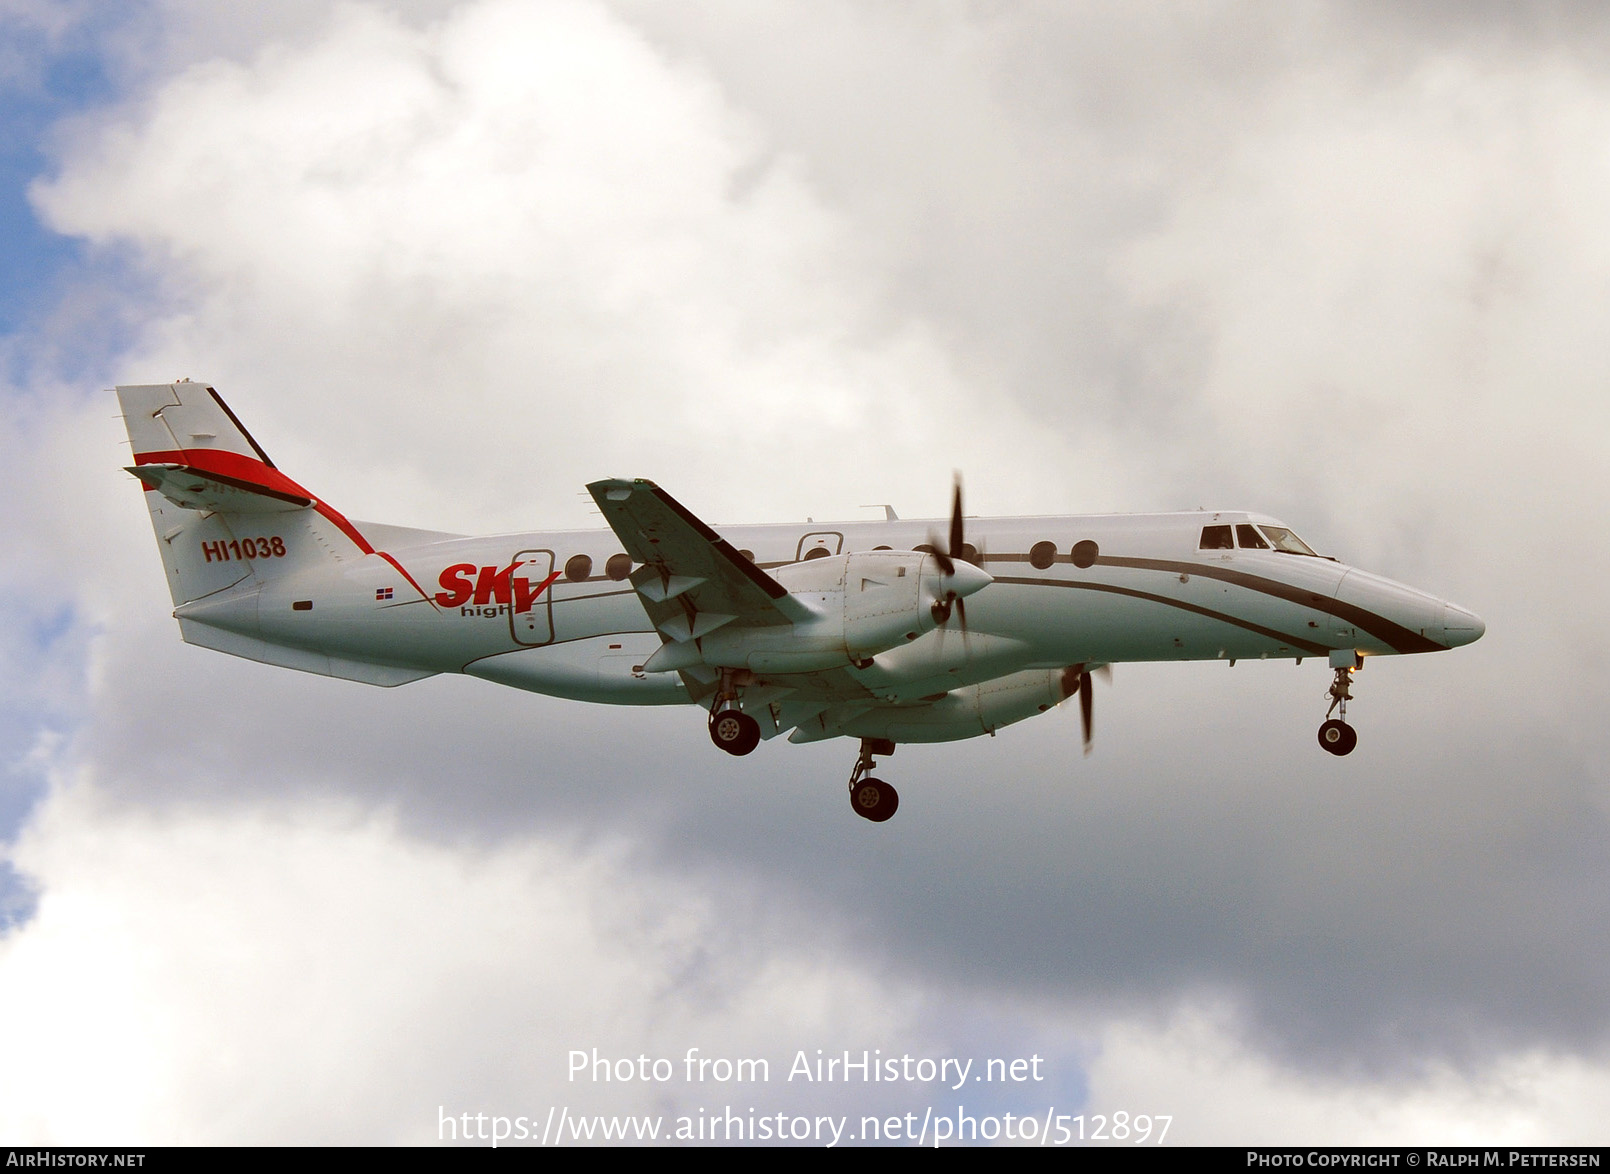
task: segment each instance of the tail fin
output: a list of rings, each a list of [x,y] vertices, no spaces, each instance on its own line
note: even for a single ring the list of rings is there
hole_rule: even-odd
[[[188,642],[265,663],[387,687],[433,675],[435,670],[350,659],[321,649],[319,640],[279,643],[262,638],[258,607],[261,586],[284,576],[375,555],[391,564],[425,600],[424,592],[392,556],[376,550],[344,516],[280,472],[211,386],[183,381],[171,384],[116,387],[136,462],[127,470],[142,482],[183,638]]]
[[[134,453],[134,465],[127,470],[142,481],[175,606],[221,592],[250,578],[268,578],[315,563],[351,559],[374,553],[370,544],[346,518],[280,472],[211,386],[185,381],[171,384],[120,386],[116,389]]]

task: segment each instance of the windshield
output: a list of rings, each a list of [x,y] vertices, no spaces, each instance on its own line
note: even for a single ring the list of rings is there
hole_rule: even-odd
[[[1268,525],[1261,525],[1261,530],[1268,538],[1276,551],[1287,553],[1318,557],[1315,552],[1289,529]]]

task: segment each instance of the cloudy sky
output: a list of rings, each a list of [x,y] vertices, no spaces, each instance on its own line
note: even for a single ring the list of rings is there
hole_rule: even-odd
[[[497,0],[254,4],[249,15],[201,0],[0,1],[0,451],[21,500],[0,522],[7,622],[0,637],[0,1137],[38,1143],[433,1142],[446,1114],[773,1112],[1171,1114],[1171,1140],[1207,1143],[1610,1142],[1610,874],[1604,604],[1610,568],[1610,16],[1580,5],[799,3]],[[652,476],[712,523],[869,516],[862,502],[939,515],[958,467],[978,514],[1242,507],[1278,514],[1326,552],[1460,602],[1489,623],[1480,644],[1443,655],[1374,661],[1356,683],[1357,753],[1332,761],[1313,744],[1328,676],[1323,664],[1121,666],[1100,694],[1096,753],[1081,757],[1076,718],[1061,711],[981,741],[902,749],[885,772],[904,802],[888,826],[855,820],[843,798],[854,744],[766,745],[742,761],[712,751],[697,713],[570,704],[454,677],[384,691],[233,660],[180,643],[109,386],[190,376],[214,383],[284,469],[354,517],[472,532],[591,526],[583,484],[602,475]],[[1043,1080],[1005,1089],[786,1082],[790,1060],[814,1051],[1043,1059]],[[689,1050],[771,1062],[769,1085],[570,1081],[568,1052],[679,1058]]]

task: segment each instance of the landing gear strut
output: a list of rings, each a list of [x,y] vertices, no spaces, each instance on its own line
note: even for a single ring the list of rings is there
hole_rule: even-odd
[[[874,754],[891,755],[895,748],[894,742],[886,739],[862,738],[858,761],[849,779],[849,791],[852,809],[858,815],[872,822],[883,822],[892,817],[898,809],[899,797],[894,787],[870,775],[870,771],[875,767]]]
[[[1345,721],[1347,704],[1351,698],[1350,687],[1351,675],[1358,666],[1357,658],[1352,658],[1348,664],[1334,666],[1334,679],[1327,694],[1331,699],[1326,721],[1319,727],[1318,740],[1323,749],[1336,756],[1345,756],[1355,748],[1358,739],[1356,731]],[[1332,713],[1338,713],[1337,718],[1330,718]]]
[[[760,727],[755,719],[737,708],[737,693],[732,683],[730,671],[723,670],[720,687],[712,704],[709,722],[709,733],[716,746],[734,756],[745,756],[755,749],[760,739]]]

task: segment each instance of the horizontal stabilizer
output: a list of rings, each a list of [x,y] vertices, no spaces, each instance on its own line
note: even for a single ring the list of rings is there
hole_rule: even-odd
[[[281,488],[218,473],[205,471],[190,465],[163,463],[127,467],[127,471],[180,507],[199,511],[248,514],[280,513],[309,508],[314,504],[312,498]]]

